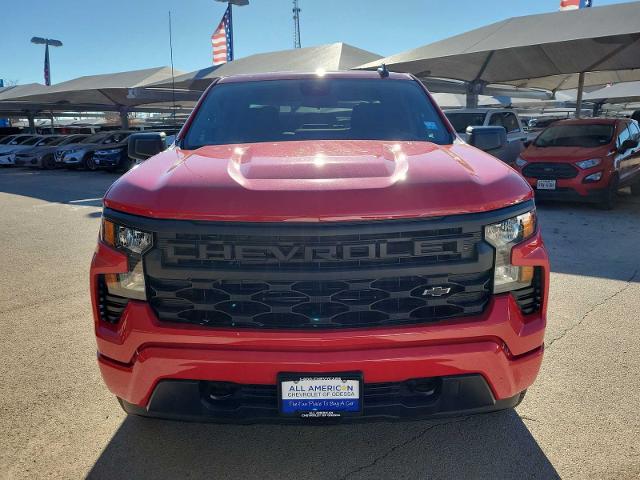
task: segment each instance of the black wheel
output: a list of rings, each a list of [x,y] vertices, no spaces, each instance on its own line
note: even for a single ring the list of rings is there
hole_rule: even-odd
[[[640,196],[640,180],[639,182],[632,184],[630,188],[631,192],[632,195],[636,196]]]
[[[94,160],[92,155],[87,155],[83,160],[83,166],[88,170],[93,171],[97,170],[97,166]]]
[[[55,160],[53,156],[54,155],[47,155],[42,159],[41,168],[48,170],[54,169],[56,165],[55,164]]]
[[[605,192],[603,198],[599,204],[600,208],[604,210],[610,210],[614,209],[617,203],[617,196],[619,187],[618,182],[617,176],[612,176],[611,180],[608,187]]]

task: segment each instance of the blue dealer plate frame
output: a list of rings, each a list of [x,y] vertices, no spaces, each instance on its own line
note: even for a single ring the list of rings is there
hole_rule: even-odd
[[[361,372],[317,373],[294,373],[284,372],[277,375],[278,407],[278,411],[281,416],[288,417],[297,417],[305,419],[327,419],[362,415],[363,403],[363,386],[364,388],[363,376]],[[283,400],[282,395],[282,388],[283,382],[294,381],[298,381],[302,379],[313,379],[315,378],[334,378],[339,381],[346,380],[354,380],[358,382],[359,386],[359,395],[357,401],[357,405],[353,405],[353,398],[346,401],[312,400],[298,400],[298,405],[291,403],[291,400]],[[325,402],[332,402],[331,406]]]

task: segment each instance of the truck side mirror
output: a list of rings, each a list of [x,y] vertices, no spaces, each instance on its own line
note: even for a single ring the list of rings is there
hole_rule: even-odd
[[[466,131],[468,138],[468,143],[473,146],[479,149],[487,152],[499,149],[505,147],[507,142],[506,137],[506,131],[504,127],[496,126],[469,126]]]
[[[166,135],[162,132],[152,132],[148,133],[138,133],[130,135],[128,139],[128,157],[137,161],[143,161],[163,151],[167,148],[166,141]]]

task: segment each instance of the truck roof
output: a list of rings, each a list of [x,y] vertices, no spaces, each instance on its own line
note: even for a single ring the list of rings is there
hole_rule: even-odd
[[[498,112],[511,112],[517,115],[517,113],[515,110],[507,108],[479,107],[481,108],[476,108],[470,109],[466,108],[456,109],[444,109],[443,111],[446,113],[476,113],[481,114],[479,113]]]
[[[278,72],[247,74],[239,74],[221,78],[218,83],[230,83],[243,82],[264,81],[293,79],[316,78],[320,77],[327,78],[374,79],[386,80],[375,71],[362,71],[345,71],[319,72],[308,72],[304,73],[296,72]],[[397,80],[415,80],[412,75],[405,73],[390,72],[387,78]]]

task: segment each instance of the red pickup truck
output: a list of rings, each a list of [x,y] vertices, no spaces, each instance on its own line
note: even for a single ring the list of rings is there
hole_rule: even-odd
[[[152,157],[116,181],[105,195],[101,233],[91,267],[90,281],[100,370],[107,385],[128,413],[163,418],[228,422],[281,422],[354,421],[372,418],[419,418],[489,411],[517,406],[537,375],[543,355],[549,273],[548,258],[538,228],[532,188],[513,169],[472,145],[491,150],[504,144],[504,127],[471,128],[468,144],[460,140],[423,85],[410,75],[382,71],[239,76],[219,79],[205,93],[173,145],[167,149],[160,134],[134,134],[129,141],[129,154],[138,160]]]

